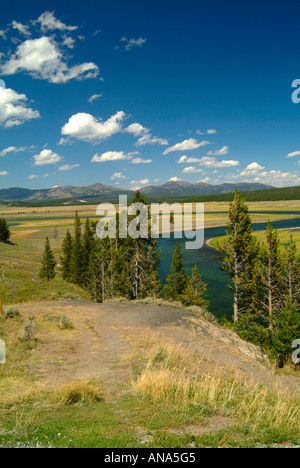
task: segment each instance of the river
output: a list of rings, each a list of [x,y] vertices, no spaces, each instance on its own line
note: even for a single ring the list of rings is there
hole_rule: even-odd
[[[180,243],[182,249],[185,268],[189,275],[193,266],[197,264],[204,281],[208,284],[208,298],[210,302],[209,310],[214,315],[219,318],[226,314],[228,318],[231,318],[233,313],[233,296],[229,289],[230,282],[227,274],[221,271],[221,262],[219,258],[220,253],[205,244],[200,250],[185,250],[185,239],[170,239],[159,239],[159,246],[162,251],[162,260],[160,268],[160,277],[163,282],[165,280],[170,269],[173,251],[176,242]],[[277,229],[300,228],[300,216],[296,219],[273,222],[273,226]],[[227,227],[219,227],[217,228],[210,228],[205,230],[205,240],[224,235]],[[252,225],[254,231],[262,230],[266,228],[266,223],[256,223]]]

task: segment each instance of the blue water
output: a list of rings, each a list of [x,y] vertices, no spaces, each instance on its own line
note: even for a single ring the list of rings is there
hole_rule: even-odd
[[[228,318],[231,318],[233,313],[233,297],[229,287],[230,281],[226,273],[222,272],[220,268],[222,263],[220,259],[220,253],[214,249],[205,245],[199,250],[185,250],[185,239],[176,239],[159,239],[159,246],[162,251],[162,260],[160,268],[160,277],[163,282],[165,280],[170,269],[175,243],[179,242],[181,245],[186,272],[190,274],[192,268],[196,263],[204,280],[208,285],[208,298],[210,302],[209,311],[219,318],[226,314]],[[298,219],[279,221],[273,223],[274,228],[278,229],[289,228],[296,228],[300,227],[300,216]],[[205,240],[225,235],[226,227],[205,229]],[[257,231],[265,229],[267,225],[266,223],[258,223],[253,225],[253,230]]]

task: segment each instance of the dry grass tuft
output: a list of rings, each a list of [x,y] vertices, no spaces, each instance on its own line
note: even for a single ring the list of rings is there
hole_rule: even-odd
[[[209,372],[200,369],[198,357],[191,352],[169,343],[164,346],[153,350],[149,355],[142,371],[133,383],[135,390],[144,398],[155,404],[167,403],[172,405],[175,411],[182,409],[187,411],[192,407],[199,406],[199,412],[211,413],[230,417],[239,422],[241,426],[248,427],[253,433],[267,429],[282,434],[288,434],[292,437],[300,437],[300,419],[299,410],[300,396],[292,393],[287,390],[283,391],[256,384],[254,381],[243,379],[236,370],[229,374],[217,367],[211,368]]]
[[[55,389],[52,393],[50,397],[50,401],[60,406],[74,405],[80,403],[96,403],[104,401],[103,395],[100,386],[95,382],[87,380],[76,380],[74,381],[65,383]]]

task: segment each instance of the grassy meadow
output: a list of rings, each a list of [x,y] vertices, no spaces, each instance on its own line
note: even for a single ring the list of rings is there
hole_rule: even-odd
[[[0,366],[0,447],[147,447],[158,448],[289,446],[300,445],[299,394],[287,385],[284,389],[256,381],[240,369],[245,362],[232,350],[232,367],[226,368],[192,347],[198,339],[193,328],[187,330],[177,323],[172,324],[174,337],[184,328],[192,345],[183,347],[173,338],[140,325],[133,330],[125,323],[111,326],[108,336],[108,325],[96,328],[97,312],[93,322],[87,305],[75,310],[74,301],[83,299],[90,300],[89,295],[79,287],[66,283],[59,277],[48,282],[38,278],[46,235],[49,239],[58,261],[62,242],[68,226],[72,232],[73,217],[77,207],[21,208],[0,206],[0,215],[12,223],[12,244],[0,244],[0,296],[4,305],[4,314],[0,319],[0,336],[7,344],[7,363]],[[225,225],[227,221],[228,203],[208,203],[206,207],[206,227]],[[257,213],[253,215],[254,222],[291,218],[295,215]],[[81,206],[77,208],[82,219],[88,216],[95,220],[95,206]],[[253,211],[275,211],[272,205],[255,203],[249,208]],[[297,211],[292,201],[275,206],[277,211]],[[17,305],[17,313],[12,313],[10,318],[5,316],[10,304]],[[25,331],[30,321],[34,322],[33,334],[29,339]],[[281,243],[286,244],[288,231],[280,231]],[[110,336],[120,340],[109,350]],[[300,233],[295,232],[294,236],[300,248]],[[79,369],[78,356],[79,350],[83,370]],[[232,339],[231,334],[226,343],[226,348]],[[179,342],[188,342],[180,336]]]

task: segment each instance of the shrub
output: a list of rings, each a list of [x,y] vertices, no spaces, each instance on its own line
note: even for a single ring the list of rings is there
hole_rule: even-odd
[[[21,317],[21,315],[19,309],[16,307],[11,306],[11,307],[6,308],[4,312],[4,318],[7,319],[13,319]]]

